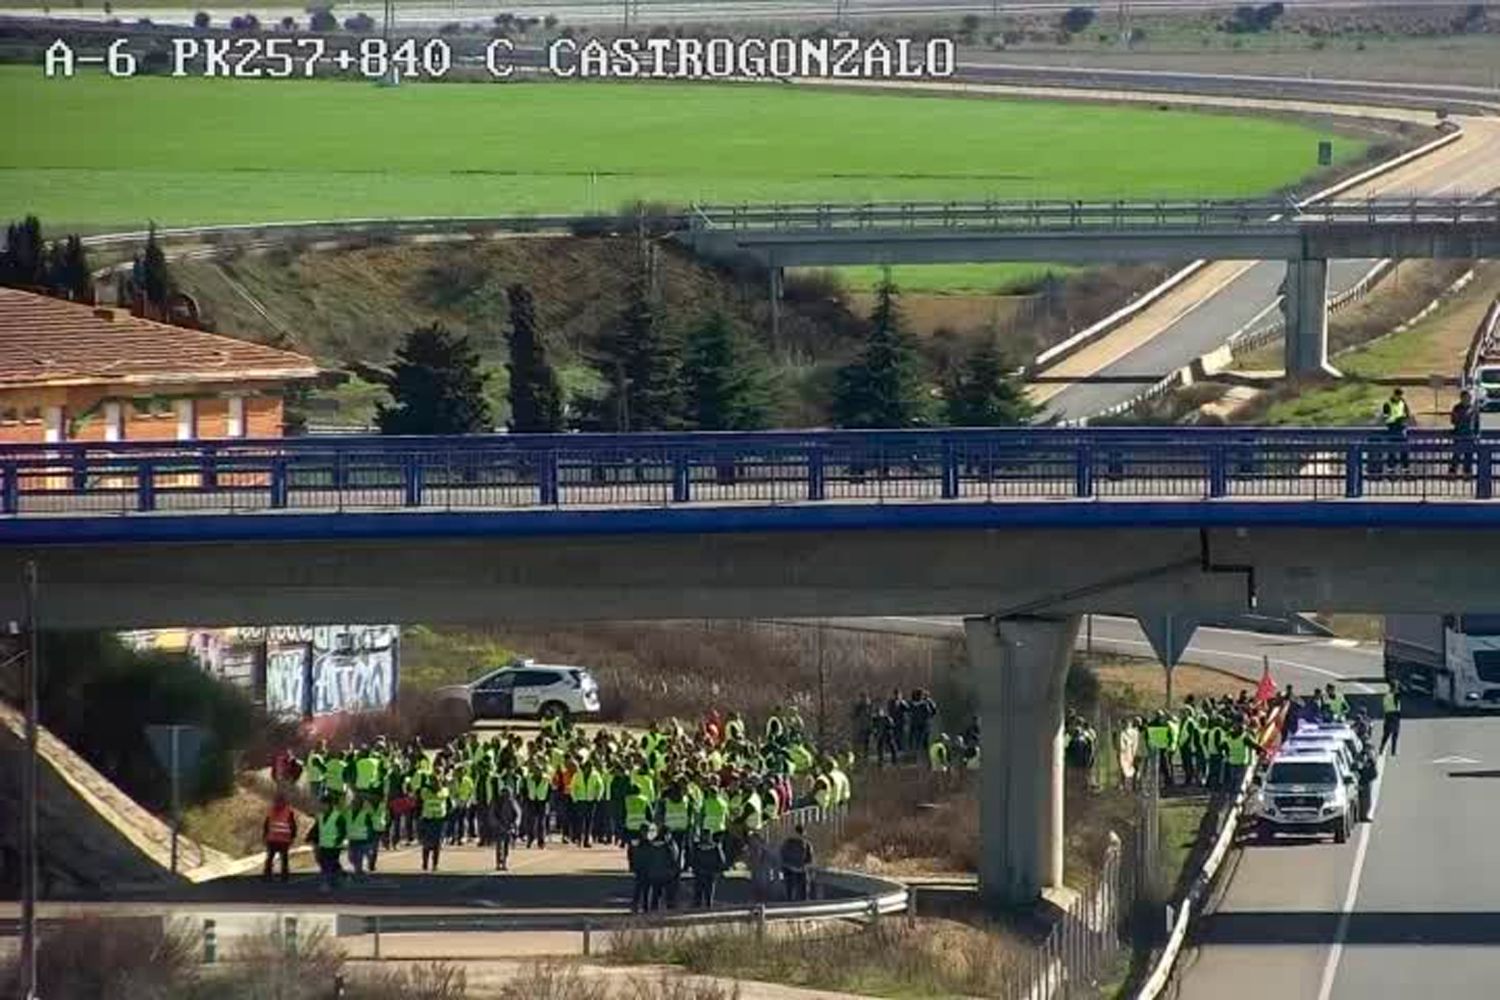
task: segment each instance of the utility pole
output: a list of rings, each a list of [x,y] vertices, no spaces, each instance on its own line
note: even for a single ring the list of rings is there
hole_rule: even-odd
[[[24,573],[28,651],[24,678],[25,750],[22,774],[22,799],[21,864],[22,868],[21,963],[22,1000],[34,1000],[38,997],[37,964],[36,908],[38,887],[38,700],[40,667],[37,601],[38,576],[36,562],[27,561]]]
[[[818,681],[818,743],[820,751],[827,752],[826,733],[826,687],[825,664],[825,625],[821,622],[817,625],[816,640],[816,650]]]

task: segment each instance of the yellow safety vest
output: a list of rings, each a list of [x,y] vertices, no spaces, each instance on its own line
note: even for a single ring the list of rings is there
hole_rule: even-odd
[[[729,806],[727,800],[720,794],[715,793],[705,797],[702,808],[702,821],[703,829],[710,833],[722,833],[726,831]]]
[[[688,803],[685,798],[675,800],[668,797],[665,801],[665,824],[668,830],[674,832],[686,831],[689,827],[690,815]]]
[[[340,846],[341,840],[338,830],[338,822],[342,817],[341,810],[334,808],[327,811],[318,818],[318,844],[320,848],[329,849],[335,849]]]
[[[374,812],[369,805],[365,804],[351,814],[348,823],[348,836],[351,841],[365,841],[370,839],[374,817]]]
[[[379,762],[374,756],[365,756],[358,759],[355,766],[356,772],[356,778],[355,782],[357,790],[366,791],[373,790],[379,782]]]
[[[421,793],[421,817],[428,820],[443,819],[447,817],[449,794],[447,788],[424,788]]]
[[[637,792],[626,797],[624,801],[625,813],[625,828],[631,832],[638,832],[646,825],[650,803],[646,798]]]

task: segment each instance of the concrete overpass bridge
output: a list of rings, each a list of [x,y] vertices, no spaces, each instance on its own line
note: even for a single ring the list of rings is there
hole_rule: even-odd
[[[963,615],[986,734],[984,885],[997,897],[1020,900],[1061,881],[1063,688],[1080,613],[1109,611],[1139,618],[1154,637],[1179,636],[1195,619],[1247,611],[1480,611],[1500,604],[1500,501],[1493,496],[1500,437],[1464,443],[1423,431],[1397,441],[1364,430],[1178,429],[1008,430],[293,440],[230,442],[59,444],[0,449],[0,620],[21,620],[23,567],[36,564],[43,627],[354,621],[451,621]]]
[[[1289,264],[1284,290],[1286,372],[1300,375],[1328,373],[1326,305],[1330,259],[1476,259],[1500,254],[1500,200],[1449,197],[1386,198],[1308,203],[1264,201],[1083,202],[1075,201],[749,206],[697,206],[688,216],[689,228],[678,237],[701,254],[720,259],[753,259],[770,271],[773,320],[785,266],[1023,261],[1085,264],[1185,260],[1285,260]]]

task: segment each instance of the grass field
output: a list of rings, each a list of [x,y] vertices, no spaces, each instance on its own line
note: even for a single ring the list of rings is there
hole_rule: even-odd
[[[902,292],[920,294],[953,294],[964,295],[1019,294],[1031,290],[1050,273],[1060,278],[1078,269],[1066,265],[1018,263],[980,264],[901,265],[890,268],[891,279]],[[836,269],[850,291],[865,292],[873,291],[883,278],[884,269],[876,266],[849,266]]]
[[[34,211],[55,227],[193,223],[360,216],[610,210],[634,198],[689,201],[870,200],[1057,197],[1238,196],[1270,192],[1313,172],[1320,131],[1287,121],[1148,109],[799,90],[788,86],[455,84],[380,89],[366,83],[215,81],[146,77],[118,81],[97,75],[48,81],[34,68],[0,68],[0,134],[27,138],[0,146],[0,218]],[[1337,160],[1358,157],[1361,141],[1333,136]]]

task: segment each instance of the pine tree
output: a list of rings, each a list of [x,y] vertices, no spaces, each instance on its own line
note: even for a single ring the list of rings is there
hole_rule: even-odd
[[[403,341],[389,375],[383,379],[394,405],[378,407],[377,423],[382,434],[466,434],[487,432],[493,428],[490,408],[484,393],[485,376],[480,367],[480,357],[467,338],[450,333],[439,323],[413,330]]]
[[[877,301],[871,317],[871,334],[860,356],[837,372],[831,413],[837,426],[852,428],[901,428],[915,426],[925,422],[929,407],[923,383],[923,365],[914,338],[904,328],[897,300],[900,293],[887,274],[877,289]]]
[[[610,386],[607,397],[601,402],[599,416],[605,429],[620,431],[658,431],[679,429],[683,424],[684,401],[681,380],[681,348],[677,340],[664,329],[651,293],[649,276],[643,262],[641,274],[632,284],[615,334],[607,341],[605,362],[602,367]]]
[[[1012,426],[1028,422],[1037,409],[1027,397],[1023,388],[1011,374],[1011,366],[993,337],[986,337],[975,344],[964,358],[945,390],[945,418],[950,425],[979,427]]]
[[[154,221],[149,228],[148,239],[139,268],[140,275],[138,284],[145,296],[147,302],[158,309],[165,315],[174,285],[165,256],[157,239]]]
[[[76,302],[93,304],[94,300],[93,280],[84,246],[77,235],[71,235],[62,245],[54,244],[56,259],[51,281],[54,294]]]
[[[46,248],[43,241],[41,222],[33,215],[25,218],[22,222],[10,224],[7,228],[5,250],[0,256],[0,284],[22,288],[41,288],[46,286]]]
[[[534,302],[530,292],[524,285],[514,284],[507,291],[512,329],[507,333],[509,381],[508,395],[511,408],[510,430],[515,433],[554,433],[563,429],[563,404],[561,387],[556,373],[547,358],[545,346],[536,330]]]
[[[769,425],[773,406],[769,376],[764,356],[755,344],[720,313],[715,313],[690,333],[687,339],[683,371],[688,419],[696,430],[718,431],[763,429]]]

